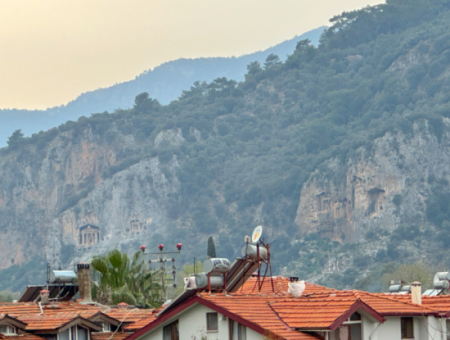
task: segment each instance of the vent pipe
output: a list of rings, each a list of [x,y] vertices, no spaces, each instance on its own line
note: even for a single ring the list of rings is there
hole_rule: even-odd
[[[415,304],[421,305],[422,303],[421,297],[422,295],[421,287],[421,283],[416,281],[411,284],[411,293],[412,303]]]
[[[82,303],[91,303],[92,301],[91,295],[90,274],[89,268],[90,268],[89,264],[85,263],[79,263],[78,265],[77,263],[78,275],[78,282],[80,297],[82,300],[81,304]]]

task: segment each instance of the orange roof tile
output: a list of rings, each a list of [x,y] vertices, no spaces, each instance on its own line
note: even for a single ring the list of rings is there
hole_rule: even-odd
[[[115,332],[116,333],[110,332],[92,332],[91,335],[91,339],[94,340],[120,340],[124,339],[133,333]]]
[[[78,318],[77,316],[73,317],[74,316],[44,315],[33,316],[27,315],[29,316],[19,317],[19,321],[20,320],[27,323],[26,330],[31,330],[35,331],[40,330],[51,330],[58,329],[73,321],[74,319]]]
[[[0,339],[9,340],[45,340],[45,338],[29,333],[23,332],[19,332],[19,334],[17,335],[11,335],[11,336],[0,334]]]
[[[256,324],[270,332],[285,339],[292,340],[296,339],[307,340],[318,339],[311,335],[297,331],[288,326],[285,322],[276,315],[267,302],[275,298],[275,295],[251,295],[233,294],[233,296],[227,296],[223,294],[211,295],[204,293],[200,297],[215,304],[251,322]]]
[[[277,276],[270,278],[265,278],[263,282],[261,279],[262,285],[261,290],[262,291],[258,292],[257,278],[253,277],[246,281],[239,290],[237,290],[235,294],[258,294],[256,293],[271,294],[273,293],[278,294],[287,294],[288,290],[289,278],[285,277]],[[303,294],[304,295],[316,293],[322,293],[333,292],[337,290],[330,288],[306,282],[306,288]],[[272,282],[273,284],[273,291],[272,288]]]
[[[155,311],[152,315],[148,316],[145,318],[143,318],[125,327],[124,328],[125,331],[134,331],[142,328],[154,321],[156,318],[156,313]]]
[[[153,309],[141,309],[135,308],[133,309],[113,309],[109,312],[105,313],[105,314],[122,322],[129,323],[138,321],[144,318],[150,317],[152,314]]]

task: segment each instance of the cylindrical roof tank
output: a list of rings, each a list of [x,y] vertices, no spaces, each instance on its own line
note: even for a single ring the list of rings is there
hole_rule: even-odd
[[[228,259],[222,258],[212,258],[208,259],[204,259],[202,266],[204,272],[207,273],[225,273],[229,271],[231,267],[230,261]]]
[[[241,251],[241,254],[243,257],[247,255],[247,258],[253,259],[257,260],[257,247],[258,246],[249,244],[244,246]],[[261,259],[267,260],[268,256],[267,255],[267,250],[264,246],[260,245],[259,246],[259,255]]]
[[[393,284],[395,285],[390,285],[389,288],[389,292],[400,292],[402,288],[402,285],[400,284]]]
[[[197,289],[207,288],[208,284],[208,279],[206,274],[204,273],[200,273],[196,275],[196,285]],[[222,275],[217,276],[213,275],[210,278],[211,289],[212,288],[224,287],[224,279]]]
[[[72,271],[68,271],[52,270],[50,273],[50,282],[55,283],[68,283],[73,281],[77,279],[77,275],[76,273]]]

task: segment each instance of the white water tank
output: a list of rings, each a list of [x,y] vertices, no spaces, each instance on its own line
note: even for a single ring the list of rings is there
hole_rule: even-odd
[[[50,271],[50,282],[53,283],[70,283],[77,279],[77,274],[73,271],[51,270],[53,271]]]
[[[245,257],[247,254],[247,258],[248,258],[256,260],[257,258],[257,245],[248,244],[250,245],[246,245],[242,248],[241,253],[242,257]],[[267,261],[268,255],[267,249],[264,246],[260,245],[259,246],[259,257]]]
[[[230,261],[228,259],[222,258],[211,258],[209,259],[205,259],[202,264],[203,271],[206,273],[225,273],[229,271],[231,267]]]
[[[207,273],[200,273],[196,275],[195,281],[196,285],[197,290],[198,289],[207,288],[208,286],[208,278],[206,274]],[[224,277],[221,275],[211,275],[210,278],[210,282],[211,288],[216,288],[223,287],[224,285]]]

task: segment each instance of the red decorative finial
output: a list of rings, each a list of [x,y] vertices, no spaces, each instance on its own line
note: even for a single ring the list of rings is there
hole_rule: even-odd
[[[140,248],[140,249],[143,253],[144,251],[145,253],[146,247],[145,245],[141,245]]]
[[[158,249],[162,252],[164,248],[164,246],[165,245],[161,244],[159,246],[158,244]]]
[[[178,251],[181,251],[182,245],[182,243],[178,243],[177,245],[176,243],[176,249],[177,247]]]

